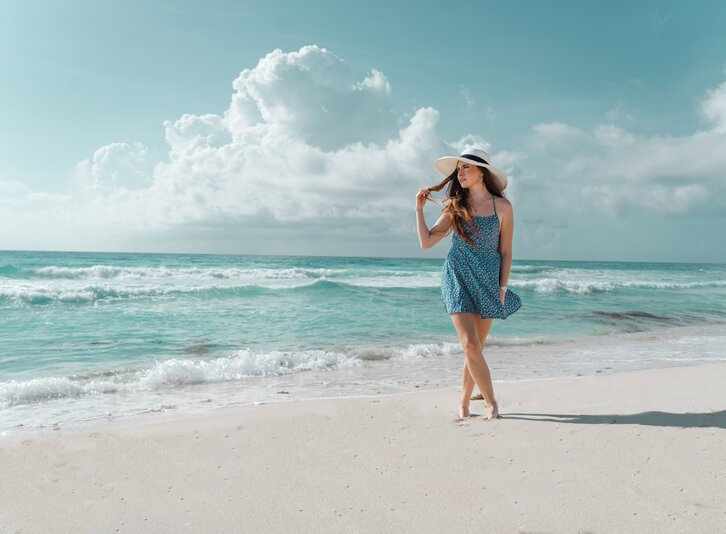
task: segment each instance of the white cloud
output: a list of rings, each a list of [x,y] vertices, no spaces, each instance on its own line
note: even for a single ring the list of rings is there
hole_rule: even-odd
[[[164,120],[165,138],[172,152],[192,151],[209,147],[220,147],[232,141],[231,136],[224,121],[219,115],[207,114],[199,116],[189,114],[185,114],[174,122]]]
[[[411,214],[416,189],[436,179],[431,165],[436,156],[453,151],[437,132],[439,113],[429,106],[418,109],[399,127],[399,118],[389,109],[390,84],[383,73],[374,69],[359,83],[344,61],[327,50],[313,45],[286,54],[277,49],[263,57],[254,68],[244,69],[235,80],[229,108],[220,114],[183,115],[176,120],[164,122],[164,135],[169,148],[168,156],[157,163],[149,161],[148,150],[141,143],[114,143],[101,147],[75,167],[75,189],[70,197],[59,198],[51,211],[44,211],[44,222],[29,208],[24,214],[24,225],[41,233],[51,218],[57,246],[114,246],[114,239],[137,244],[170,233],[197,235],[201,227],[218,227],[227,232],[227,246],[252,238],[245,229],[257,228],[261,240],[283,228],[309,232],[310,236],[364,232],[388,237],[405,235],[410,239],[415,228]]]
[[[75,181],[79,187],[103,191],[108,191],[120,188],[132,189],[147,186],[151,180],[152,164],[146,147],[140,143],[115,142],[97,149],[91,157],[78,163],[75,169]]]
[[[580,210],[585,213],[594,207],[612,215],[635,210],[645,210],[658,214],[687,213],[697,209],[704,209],[716,212],[724,207],[723,199],[726,192],[726,133],[720,121],[726,122],[726,83],[706,94],[702,102],[702,109],[716,127],[682,136],[654,135],[641,135],[611,124],[601,124],[589,130],[558,122],[534,125],[526,150],[528,161],[521,179],[521,187],[534,186],[544,191],[554,204],[558,201],[552,197],[557,195],[574,210]]]
[[[510,195],[516,199],[514,204],[518,217],[518,244],[533,257],[602,257],[609,253],[624,257],[626,252],[617,245],[628,241],[630,248],[654,238],[645,229],[660,225],[665,237],[659,236],[664,258],[676,254],[666,235],[682,232],[678,221],[703,221],[704,233],[710,228],[726,222],[726,142],[726,106],[726,82],[705,94],[700,107],[710,121],[709,128],[686,135],[645,135],[608,123],[586,128],[560,122],[543,123],[532,126],[529,138],[517,152],[512,165],[516,175]],[[680,246],[684,254],[691,245],[694,254],[698,253],[702,237]],[[635,248],[628,254],[637,258],[640,250]]]
[[[255,127],[264,131],[281,130],[290,136],[327,151],[339,149],[356,142],[383,144],[396,134],[396,117],[391,110],[386,97],[390,92],[390,85],[383,73],[375,70],[359,84],[355,75],[344,61],[325,48],[310,45],[293,52],[285,53],[277,49],[264,56],[253,69],[244,69],[233,83],[234,92],[230,106],[224,116],[234,140],[246,141],[248,136],[261,134]]]
[[[389,94],[391,93],[391,85],[383,73],[376,69],[372,69],[370,75],[361,82],[357,83],[353,86],[355,90],[367,90],[374,93]]]
[[[536,135],[535,140],[541,142],[542,147],[548,146],[549,147],[575,142],[582,141],[586,138],[586,133],[576,127],[560,122],[538,123],[531,128]]]
[[[508,197],[514,201],[520,249],[533,256],[563,253],[563,241],[583,224],[631,213],[659,216],[690,213],[695,209],[723,210],[726,170],[724,84],[706,94],[701,107],[712,128],[685,136],[645,136],[609,123],[587,129],[557,121],[534,125],[527,143],[515,148],[495,147],[477,133],[465,133],[453,141],[444,140],[438,130],[439,112],[426,106],[401,119],[390,110],[391,83],[382,72],[372,68],[366,76],[357,75],[339,56],[312,44],[292,52],[272,51],[235,78],[228,108],[219,113],[187,114],[163,124],[169,154],[154,163],[141,143],[119,142],[101,147],[75,167],[76,189],[60,196],[33,192],[18,182],[0,182],[0,243],[10,248],[70,248],[163,249],[209,250],[207,243],[213,241],[217,251],[246,251],[254,242],[263,246],[277,238],[310,253],[329,253],[349,235],[359,240],[373,239],[363,254],[392,243],[389,253],[415,254],[414,194],[419,187],[440,181],[431,164],[441,154],[455,154],[473,145],[488,149],[496,165],[510,174]]]
[[[712,123],[715,131],[722,133],[726,133],[726,81],[715,88],[708,91],[702,103],[702,110],[707,119]]]

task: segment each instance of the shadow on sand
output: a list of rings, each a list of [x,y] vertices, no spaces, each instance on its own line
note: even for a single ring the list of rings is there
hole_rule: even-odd
[[[593,415],[571,414],[536,413],[514,413],[510,412],[501,414],[502,419],[516,419],[563,423],[586,424],[621,424],[689,428],[704,428],[708,427],[726,429],[726,410],[702,413],[675,413],[656,411],[650,411],[633,414]]]

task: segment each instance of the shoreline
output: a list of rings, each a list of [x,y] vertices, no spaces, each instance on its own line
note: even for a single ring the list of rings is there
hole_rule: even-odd
[[[395,401],[400,398],[426,393],[439,395],[452,394],[457,402],[461,387],[457,385],[424,385],[402,391],[374,393],[359,393],[343,396],[334,395],[287,398],[268,398],[264,400],[234,403],[224,406],[217,406],[198,413],[172,410],[151,410],[141,413],[118,416],[108,419],[94,419],[86,422],[64,427],[60,425],[55,429],[50,425],[43,427],[27,427],[17,432],[0,435],[0,445],[27,439],[40,439],[56,436],[76,436],[101,430],[118,430],[122,432],[133,432],[137,425],[141,428],[188,423],[204,422],[212,418],[234,416],[238,410],[251,410],[266,406],[281,406],[300,403],[366,401],[390,400]],[[502,388],[535,385],[552,382],[575,383],[592,379],[623,377],[632,378],[636,375],[643,374],[657,373],[661,371],[672,372],[682,369],[704,369],[712,367],[720,372],[722,367],[726,377],[726,359],[715,361],[703,361],[658,367],[609,371],[605,373],[569,375],[541,376],[510,379],[493,379],[495,394]],[[471,406],[474,407],[482,401],[472,401]],[[452,410],[452,417],[456,414],[456,410]],[[204,388],[210,384],[201,384]],[[479,393],[476,387],[474,393]]]
[[[389,359],[368,361],[364,359],[354,366],[345,365],[329,369],[314,369],[269,376],[245,377],[241,379],[203,382],[165,387],[104,393],[95,392],[32,402],[23,402],[4,410],[6,418],[0,428],[0,443],[16,435],[29,436],[62,429],[83,431],[99,424],[135,424],[136,420],[215,416],[220,410],[277,403],[364,398],[419,392],[425,390],[460,387],[462,359],[458,345],[449,341],[441,341],[432,355],[430,345],[422,344],[412,353],[401,345],[397,354]],[[502,385],[594,376],[606,376],[637,371],[690,367],[726,362],[726,338],[720,325],[690,326],[634,332],[561,338],[547,343],[541,341],[508,343],[502,338],[488,346],[486,357],[493,376],[495,388]],[[177,367],[171,367],[169,377],[175,382],[179,377]],[[37,384],[38,392],[48,394],[41,384]],[[198,365],[205,366],[204,360],[199,360]]]
[[[726,380],[726,362],[583,376],[546,378],[494,384],[503,419],[488,422],[476,416],[457,422],[458,386],[363,397],[316,399],[227,407],[203,415],[173,414],[102,423],[80,430],[48,430],[0,439],[0,465],[5,483],[0,486],[0,501],[10,504],[0,511],[0,531],[19,532],[236,532],[240,531],[395,532],[405,531],[504,532],[716,532],[726,519],[726,456],[722,444],[726,422],[722,385]],[[471,412],[481,414],[482,403],[474,401]]]
[[[243,377],[236,380],[216,380],[216,366],[208,366],[204,358],[193,362],[187,370],[178,368],[174,360],[160,362],[154,380],[160,381],[160,387],[134,389],[135,384],[118,384],[119,391],[104,393],[92,390],[85,394],[65,396],[65,390],[76,383],[45,385],[42,376],[32,389],[19,392],[24,395],[49,395],[48,387],[57,388],[64,396],[32,402],[27,400],[4,410],[6,418],[0,428],[0,442],[15,434],[41,433],[58,426],[83,430],[97,424],[131,421],[148,416],[200,414],[212,416],[226,406],[231,407],[320,399],[341,399],[384,395],[460,386],[462,356],[457,343],[446,340],[435,344],[403,345],[390,349],[394,354],[388,358],[369,360],[362,359],[353,366],[344,365],[327,369],[313,369],[276,375]],[[527,343],[515,336],[513,343],[498,337],[485,351],[495,385],[573,377],[601,376],[641,370],[696,366],[726,361],[726,337],[720,324],[711,324],[602,335],[590,335]],[[195,383],[175,384],[185,373],[197,381],[201,372],[205,380]],[[103,377],[96,386],[103,390],[108,386]]]

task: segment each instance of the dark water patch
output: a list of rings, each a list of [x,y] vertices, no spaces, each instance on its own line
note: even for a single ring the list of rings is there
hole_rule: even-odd
[[[600,317],[608,320],[617,321],[640,320],[648,320],[667,323],[671,322],[676,318],[658,315],[648,312],[635,310],[633,311],[602,311],[596,310],[592,312],[595,317]]]
[[[701,323],[704,321],[703,317],[682,313],[676,315],[662,315],[640,310],[616,311],[610,311],[596,310],[591,313],[591,317],[597,322],[607,324],[614,327],[619,331],[630,333],[644,332],[655,328],[659,328],[671,326],[675,327]]]
[[[211,342],[202,341],[200,342],[193,343],[182,348],[181,352],[185,354],[189,354],[198,356],[202,356],[210,354],[213,350],[219,347],[219,345]]]

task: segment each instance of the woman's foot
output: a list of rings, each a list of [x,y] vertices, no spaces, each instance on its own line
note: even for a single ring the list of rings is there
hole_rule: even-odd
[[[459,409],[459,419],[463,419],[469,417],[470,415],[469,405],[465,405],[461,405]]]
[[[490,405],[487,408],[484,415],[485,419],[487,420],[500,418],[498,407],[498,404],[495,402]]]

